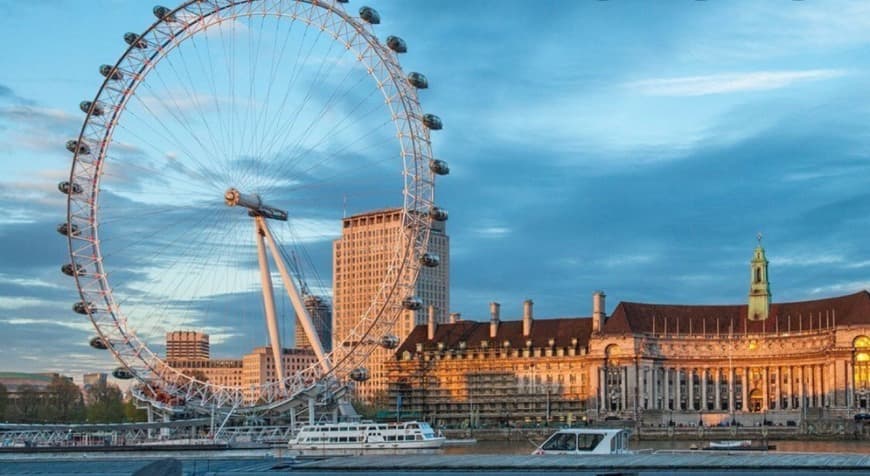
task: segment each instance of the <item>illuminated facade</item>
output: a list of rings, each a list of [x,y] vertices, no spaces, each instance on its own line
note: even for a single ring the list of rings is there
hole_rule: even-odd
[[[759,244],[752,262],[748,305],[667,305],[620,302],[609,317],[605,314],[604,293],[594,293],[592,317],[533,320],[529,302],[521,321],[501,321],[497,304],[492,306],[490,323],[461,321],[442,325],[418,326],[400,347],[390,364],[391,396],[402,395],[403,410],[442,424],[463,425],[569,421],[610,417],[640,421],[650,425],[685,424],[731,424],[755,425],[765,420],[784,425],[818,415],[846,416],[870,408],[870,293],[863,291],[850,295],[793,303],[771,303],[764,250]]]
[[[209,359],[210,354],[209,341],[209,336],[201,332],[189,331],[171,331],[166,334],[166,355],[168,360],[189,359]]]
[[[167,364],[188,375],[219,385],[242,387],[244,391],[246,401],[251,404],[259,399],[262,384],[276,381],[274,359],[270,347],[259,347],[239,359],[213,359],[197,357],[187,358],[167,358]],[[282,356],[285,374],[289,375],[309,367],[317,362],[316,355],[309,349],[288,349],[284,348]],[[207,350],[209,339],[208,334],[196,333],[197,342],[204,341]],[[167,340],[171,337],[176,337],[178,333],[170,332],[167,336]]]
[[[344,340],[357,323],[357,319],[367,312],[386,275],[389,264],[399,243],[402,221],[402,209],[388,209],[351,216],[343,219],[342,237],[333,243],[333,334],[333,345]],[[418,278],[416,295],[423,301],[423,309],[419,311],[404,311],[396,323],[394,330],[400,341],[405,339],[417,325],[427,322],[429,306],[434,306],[436,322],[442,323],[447,322],[449,306],[449,239],[444,222],[433,221],[429,240],[428,251],[441,257],[438,267],[422,267]],[[381,393],[385,392],[387,383],[384,363],[392,358],[392,351],[378,347],[369,358],[367,364],[371,379],[357,386],[357,396],[365,400],[371,400]]]

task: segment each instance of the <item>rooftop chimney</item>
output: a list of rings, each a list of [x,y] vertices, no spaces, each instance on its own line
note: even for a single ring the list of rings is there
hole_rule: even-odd
[[[606,296],[604,292],[599,290],[593,293],[593,313],[592,320],[593,318],[592,329],[593,333],[597,333],[601,332],[603,326],[606,321],[605,306],[605,300]]]
[[[434,305],[429,305],[428,310],[428,332],[427,336],[429,341],[435,340],[434,339],[436,327],[436,322],[435,318],[436,314]]]
[[[523,337],[529,337],[531,332],[532,323],[533,315],[533,301],[530,299],[526,299],[523,304]]]
[[[461,313],[450,313],[449,318],[449,322],[450,324],[454,324],[461,320]]]
[[[494,339],[496,336],[500,318],[500,304],[496,302],[492,302],[490,305],[490,312],[491,316],[490,325],[490,338]]]

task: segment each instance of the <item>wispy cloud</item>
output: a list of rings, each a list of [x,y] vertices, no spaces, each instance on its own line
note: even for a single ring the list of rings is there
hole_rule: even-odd
[[[771,90],[787,87],[797,82],[815,81],[841,77],[847,74],[846,70],[826,69],[817,69],[800,71],[769,71],[730,73],[723,73],[708,75],[683,77],[647,79],[625,83],[626,87],[651,96],[698,96],[753,91]]]

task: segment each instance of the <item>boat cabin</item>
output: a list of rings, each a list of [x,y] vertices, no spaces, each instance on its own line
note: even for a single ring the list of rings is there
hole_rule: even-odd
[[[558,431],[549,437],[533,454],[538,455],[602,455],[625,454],[630,452],[628,443],[629,431],[622,429],[565,428]]]

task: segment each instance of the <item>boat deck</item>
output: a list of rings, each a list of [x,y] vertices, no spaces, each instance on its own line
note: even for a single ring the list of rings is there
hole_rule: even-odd
[[[573,470],[580,471],[603,470],[615,472],[630,472],[645,471],[658,472],[696,470],[719,471],[798,470],[840,472],[870,471],[870,455],[836,454],[779,453],[775,454],[718,451],[714,452],[689,452],[655,453],[624,455],[580,456],[458,455],[361,456],[350,458],[332,458],[315,461],[300,462],[293,467],[297,471],[305,470],[318,471],[415,471],[436,470],[469,471],[518,470]]]

